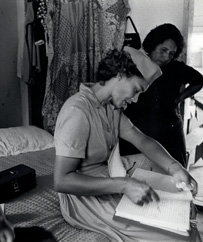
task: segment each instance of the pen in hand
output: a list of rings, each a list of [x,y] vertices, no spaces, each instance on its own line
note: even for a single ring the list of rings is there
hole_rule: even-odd
[[[160,197],[159,200],[153,199],[153,202],[154,204],[157,208],[160,213],[161,211],[160,206],[159,202],[160,204]]]
[[[158,201],[156,201],[157,208],[160,213],[161,211],[160,206]]]

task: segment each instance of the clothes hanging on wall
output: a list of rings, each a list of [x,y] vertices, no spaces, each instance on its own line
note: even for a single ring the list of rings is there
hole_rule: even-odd
[[[46,15],[47,11],[47,0],[27,0],[24,5],[25,9],[25,16],[21,17],[22,22],[19,31],[20,40],[19,38],[18,61],[18,77],[23,81],[28,84],[33,85],[35,82],[35,74],[41,72],[41,63],[40,59],[44,54],[40,47],[41,45],[45,44],[46,40],[45,41],[44,19]],[[28,66],[27,64],[28,61]]]
[[[19,34],[18,59],[18,65],[17,74],[21,81],[28,85],[28,91],[29,95],[28,99],[29,105],[29,124],[35,125],[39,127],[43,127],[42,113],[41,112],[44,97],[46,81],[47,69],[47,64],[46,39],[45,19],[47,12],[47,6],[48,0],[26,0],[24,3],[24,10],[21,14],[20,18],[22,23],[18,25]]]
[[[125,25],[125,20],[129,10],[128,0],[74,0],[64,0],[58,1],[50,0],[48,3],[47,16],[46,20],[48,55],[48,69],[47,74],[46,89],[42,112],[44,120],[44,128],[53,134],[57,116],[63,104],[68,98],[79,90],[80,83],[85,82],[95,82],[95,73],[98,63],[105,54],[109,48],[115,47],[121,49],[123,44]]]

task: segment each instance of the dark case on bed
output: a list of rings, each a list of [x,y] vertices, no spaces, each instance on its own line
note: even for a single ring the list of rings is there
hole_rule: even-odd
[[[6,202],[10,199],[16,196],[33,188],[36,186],[36,174],[34,169],[22,164],[15,166],[8,169],[0,172],[0,203],[4,203]]]

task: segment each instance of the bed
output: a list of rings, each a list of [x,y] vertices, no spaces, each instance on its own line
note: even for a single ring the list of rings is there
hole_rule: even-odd
[[[0,171],[10,168],[19,164],[24,164],[36,170],[36,180],[37,184],[35,188],[21,194],[16,197],[11,199],[5,203],[5,211],[7,218],[14,227],[26,227],[39,226],[51,232],[58,241],[65,242],[70,241],[77,242],[81,241],[96,242],[110,242],[104,235],[89,231],[75,228],[68,224],[61,215],[57,193],[53,190],[53,173],[55,150],[53,136],[46,131],[34,126],[23,126],[21,127],[17,127],[4,129],[0,129]]]
[[[18,127],[4,129],[0,129],[0,171],[10,168],[19,164],[24,164],[36,170],[36,180],[37,184],[35,188],[21,194],[5,203],[5,211],[7,218],[14,227],[28,227],[39,226],[51,232],[59,242],[77,242],[81,241],[86,242],[111,242],[104,235],[86,230],[75,228],[68,224],[63,218],[60,211],[58,196],[53,187],[53,173],[55,152],[53,136],[46,131],[34,126],[24,126]],[[202,211],[199,211],[197,218],[201,236],[203,239],[202,226],[203,216]]]

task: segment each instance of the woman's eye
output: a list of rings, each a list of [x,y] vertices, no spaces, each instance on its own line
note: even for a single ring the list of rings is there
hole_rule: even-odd
[[[166,50],[167,49],[163,48],[162,47],[161,52],[166,52]]]

